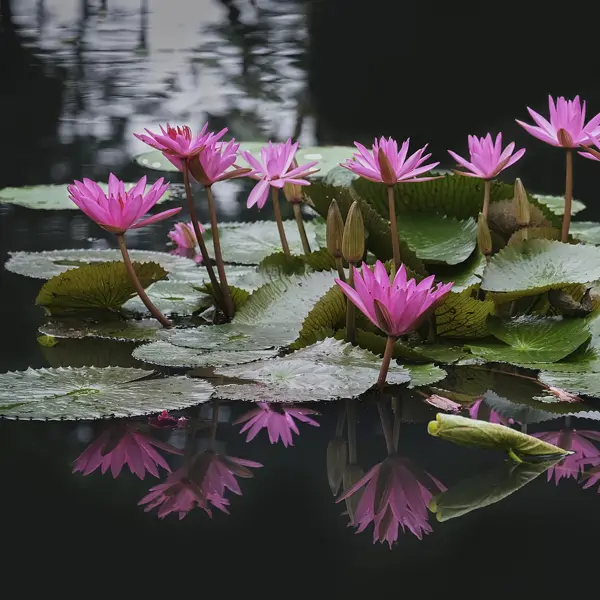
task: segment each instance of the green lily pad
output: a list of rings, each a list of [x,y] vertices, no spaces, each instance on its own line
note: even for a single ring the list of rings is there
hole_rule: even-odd
[[[0,417],[45,420],[69,420],[131,417],[155,413],[165,410],[179,410],[210,400],[214,390],[213,386],[205,381],[184,377],[173,377],[158,379],[139,379],[148,377],[153,372],[142,369],[111,367],[104,368],[84,367],[85,368],[29,369],[25,371],[0,374]]]
[[[121,252],[115,249],[101,250],[73,249],[75,250],[57,250],[37,252],[13,252],[4,266],[7,270],[20,275],[41,279],[49,279],[55,276],[86,264],[91,264],[122,260]],[[151,262],[160,264],[173,278],[184,277],[186,273],[197,269],[197,265],[193,260],[167,253],[138,250],[129,250],[131,260],[140,263]]]
[[[45,308],[48,314],[62,314],[79,310],[117,310],[129,299],[133,297],[136,293],[122,262],[108,262],[104,263],[84,265],[56,276],[45,283],[36,298],[36,304]],[[144,288],[167,276],[166,271],[156,263],[132,263],[139,281]]]
[[[527,460],[536,457],[549,459],[568,455],[573,453],[503,425],[458,416],[438,413],[435,421],[429,422],[428,429],[430,435],[461,445],[503,450],[509,452],[514,457],[522,457]]]
[[[435,270],[436,280],[445,283],[453,282],[454,284],[452,291],[457,294],[480,284],[487,262],[486,257],[477,250],[467,259],[467,260],[459,265],[447,267],[443,267],[436,265],[431,265],[432,269]]]
[[[156,341],[149,344],[141,345],[133,351],[133,357],[138,360],[150,364],[174,368],[216,367],[248,363],[272,357],[277,354],[278,350],[222,351],[203,351],[181,346],[176,346],[164,341]]]
[[[571,223],[569,232],[574,239],[587,244],[600,245],[600,223],[587,221],[576,221]]]
[[[572,393],[583,394],[600,398],[600,373],[596,372],[559,372],[541,371],[538,376],[541,381],[550,386],[556,387]]]
[[[561,233],[560,229],[552,227],[545,227],[535,226],[533,227],[525,227],[514,232],[507,241],[506,245],[512,245],[527,240],[538,239],[557,240],[557,241],[561,239]]]
[[[437,334],[443,337],[458,338],[481,338],[488,336],[487,319],[496,310],[493,301],[482,301],[472,297],[470,289],[458,293],[450,292],[444,302],[435,312],[435,319]]]
[[[134,161],[142,167],[167,173],[168,172],[172,173],[175,172],[179,173],[179,169],[166,159],[160,151],[156,150],[150,150],[142,153],[134,157]]]
[[[0,189],[0,204],[10,204],[38,210],[80,210],[78,206],[70,199],[67,188],[68,184],[45,185],[18,187],[12,187]],[[172,199],[175,190],[172,185],[161,198],[158,203],[162,203]],[[108,184],[104,183],[99,183],[100,187],[108,192]],[[126,189],[132,187],[135,183],[125,183]]]
[[[587,283],[600,279],[600,249],[590,245],[575,245],[541,239],[523,241],[505,248],[492,257],[484,273],[481,289],[501,295],[504,302],[518,297],[536,295],[551,289],[559,289],[573,283]]]
[[[346,187],[350,187],[353,181],[358,178],[358,175],[348,169],[344,168],[339,165],[329,170],[323,178],[323,183],[334,186]]]
[[[167,280],[154,283],[147,290],[147,294],[154,305],[165,315],[189,316],[203,308],[209,307],[212,303],[211,297],[199,291],[189,284],[181,282]],[[138,315],[148,316],[150,313],[139,297],[135,295],[122,306],[124,311]]]
[[[279,402],[303,402],[357,397],[376,383],[382,360],[372,353],[344,342],[329,338],[283,357],[266,360],[248,365],[218,368],[215,373],[226,377],[257,382],[249,385],[235,385],[236,399],[254,401],[272,401],[277,397]],[[430,384],[443,378],[446,374],[443,370],[433,365],[420,365],[407,367],[391,364],[387,380],[389,384],[407,384],[411,387]],[[232,390],[227,386],[221,386],[218,391],[219,397],[232,397]]]
[[[40,326],[38,330],[41,334],[58,339],[73,339],[96,338],[119,341],[151,341],[165,331],[162,325],[155,319],[132,320],[128,321],[100,322],[71,319],[62,319],[58,321],[52,321]]]
[[[425,262],[442,263],[453,265],[461,263],[469,258],[477,244],[477,224],[472,218],[462,221],[433,214],[406,214],[399,217],[397,224],[399,237],[414,251],[418,258]]]
[[[335,260],[325,247],[307,254],[287,256],[284,252],[276,252],[264,258],[259,264],[257,268],[260,273],[277,277],[304,274],[307,270],[322,271],[329,271],[337,268]]]
[[[565,200],[563,196],[543,195],[534,194],[535,199],[540,203],[546,206],[553,214],[560,216],[564,215],[565,209]],[[577,200],[573,199],[572,201],[571,214],[574,215],[586,208],[584,204]]]
[[[500,466],[462,481],[432,499],[429,504],[429,510],[436,514],[436,519],[440,522],[463,516],[475,510],[487,507],[500,501],[511,495],[544,473],[561,458],[551,461],[546,461],[534,464],[524,463],[505,462]]]

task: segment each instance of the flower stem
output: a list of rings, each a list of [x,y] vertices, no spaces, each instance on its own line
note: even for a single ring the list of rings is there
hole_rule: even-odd
[[[274,212],[275,217],[280,238],[283,251],[286,256],[291,256],[291,255],[284,228],[280,210],[279,199],[279,191],[277,187],[272,187],[272,197]]]
[[[388,336],[388,337],[380,371],[377,384],[379,389],[382,390],[385,384],[390,364],[394,349],[396,339],[392,336]]]
[[[152,315],[155,318],[166,328],[171,328],[173,325],[156,307],[151,301],[147,295],[138,278],[128,253],[124,236],[123,234],[117,234],[120,249],[127,272],[133,286],[141,300]]]
[[[377,401],[377,406],[384,436],[388,453],[388,455],[394,454],[393,436],[392,429],[390,426],[389,420],[381,401]]]
[[[293,207],[294,215],[297,225],[303,248],[304,254],[310,254],[311,250],[309,242],[305,228],[301,210],[301,204],[297,203],[293,203]]]
[[[350,300],[346,299],[346,341],[354,344],[356,335],[356,314],[355,305]],[[354,274],[353,263],[350,264],[349,284],[352,288],[354,285]]]
[[[566,171],[565,194],[565,207],[562,224],[561,241],[565,244],[568,240],[570,226],[573,192],[573,150],[570,148],[566,148]]]
[[[486,220],[488,217],[489,207],[491,196],[491,180],[484,180],[484,197],[483,204],[482,213]]]
[[[346,279],[343,267],[342,258],[336,258],[335,260],[336,266],[338,273],[338,275],[341,281],[346,282]]]
[[[340,403],[338,410],[338,416],[336,424],[336,428],[335,437],[342,437],[345,422],[346,418],[346,407]]]
[[[389,214],[391,230],[394,267],[394,274],[398,271],[401,265],[401,259],[399,247],[399,239],[397,227],[396,212],[395,207],[394,190],[393,186],[388,186],[388,192]]]
[[[217,304],[224,310],[224,304],[222,290],[213,268],[200,227],[197,215],[189,177],[189,171],[187,161],[183,159],[182,165],[188,210],[192,222],[195,235],[200,248],[202,259],[212,285]]]
[[[224,300],[225,316],[230,319],[234,316],[235,311],[231,294],[227,280],[226,275],[219,238],[217,218],[214,199],[211,186],[206,186],[206,190],[211,222],[211,229],[216,262]]]

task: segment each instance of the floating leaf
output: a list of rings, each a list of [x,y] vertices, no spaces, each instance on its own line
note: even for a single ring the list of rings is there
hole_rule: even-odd
[[[79,210],[79,207],[70,199],[67,187],[69,184],[59,184],[57,185],[46,185],[15,187],[0,189],[0,204],[11,204],[31,209],[44,210]],[[172,185],[161,198],[158,203],[161,203],[172,199],[174,190]],[[106,192],[108,191],[108,184],[104,183],[99,183],[100,187]],[[133,187],[134,183],[125,183],[126,189]]]
[[[134,296],[136,292],[126,272],[125,265],[121,262],[110,262],[105,263],[85,265],[56,276],[44,284],[36,300],[36,304],[44,307],[49,314],[60,314],[71,311],[100,309],[117,310],[130,298]],[[136,274],[142,286],[147,287],[152,283],[166,277],[167,273],[161,266],[155,263],[133,263]]]
[[[382,360],[372,353],[343,342],[329,338],[286,356],[247,365],[217,369],[216,373],[223,376],[257,382],[253,385],[235,385],[238,400],[271,401],[275,398],[280,402],[292,402],[330,400],[342,397],[347,398],[359,396],[376,383]],[[410,384],[411,387],[430,384],[443,378],[446,374],[443,370],[431,365],[422,365],[403,367],[392,363],[387,380],[389,384]],[[218,391],[219,397],[231,397],[232,393],[228,386],[221,386]]]
[[[30,277],[41,279],[49,279],[55,276],[86,264],[90,264],[122,260],[121,252],[115,249],[105,250],[94,250],[77,249],[73,250],[58,250],[38,252],[18,252],[10,253],[10,259],[6,262],[5,267],[8,271]],[[183,274],[197,270],[197,265],[193,260],[167,253],[138,250],[130,250],[129,253],[132,261],[143,263],[148,262],[158,263],[172,276],[177,275],[186,279]]]
[[[178,168],[176,167],[169,161],[164,156],[159,150],[152,150],[140,154],[134,157],[135,162],[141,166],[146,168],[163,172],[180,172]]]
[[[591,334],[584,319],[520,317],[509,321],[502,321],[498,319],[489,319],[488,328],[491,334],[509,346],[496,344],[474,345],[468,345],[474,355],[491,362],[528,363],[551,363],[565,358],[585,342]]]
[[[133,358],[146,363],[175,368],[189,368],[237,365],[273,357],[277,354],[277,350],[226,351],[208,352],[180,346],[176,346],[164,341],[157,341],[140,346],[133,351]]]
[[[457,294],[480,284],[483,273],[487,264],[486,257],[477,250],[466,261],[459,265],[448,267],[443,267],[436,265],[431,267],[435,270],[436,280],[445,283],[453,282],[454,284],[452,291]]]
[[[129,417],[155,413],[165,410],[179,410],[210,400],[214,387],[206,381],[184,377],[173,377],[158,379],[140,379],[153,373],[142,369],[113,367],[103,368],[88,367],[84,368],[30,369],[25,371],[0,374],[0,416],[7,418],[17,418],[47,420],[67,420]]]
[[[509,452],[516,457],[531,458],[539,457],[548,459],[571,454],[570,452],[531,436],[502,425],[458,416],[438,413],[435,421],[429,422],[428,431],[433,436],[461,445],[503,450]]]
[[[500,300],[507,301],[518,297],[536,295],[551,289],[559,289],[573,283],[586,283],[600,279],[600,249],[593,246],[567,244],[559,242],[540,239],[533,239],[509,246],[494,255],[485,270],[481,286],[484,290],[497,293]]]
[[[525,240],[537,239],[560,240],[561,238],[561,232],[559,229],[551,227],[526,227],[519,230],[512,234],[507,243],[507,245],[516,244]]]
[[[164,330],[161,324],[155,319],[134,320],[128,321],[101,322],[72,319],[62,319],[58,321],[51,321],[39,327],[39,332],[46,335],[61,339],[73,338],[78,339],[90,337],[121,341],[147,341],[155,339]]]
[[[546,461],[534,464],[507,462],[486,472],[462,481],[432,499],[429,504],[429,510],[435,513],[438,521],[442,522],[463,516],[475,510],[487,507],[500,501],[511,495],[532,481],[561,459]]]
[[[469,258],[477,244],[477,224],[472,218],[461,221],[448,217],[432,214],[406,214],[399,217],[397,223],[399,237],[414,251],[418,258],[426,262],[443,263],[454,265],[461,263]]]
[[[600,245],[600,223],[587,221],[577,221],[571,223],[569,232],[573,238],[582,242],[589,244]]]
[[[600,398],[600,373],[596,372],[579,372],[575,373],[569,372],[557,372],[541,371],[538,378],[547,385],[559,388],[571,393],[583,394]]]
[[[262,273],[267,273],[273,276],[281,276],[300,275],[305,273],[307,269],[317,271],[329,271],[336,268],[335,260],[325,247],[321,249],[307,254],[289,256],[282,252],[276,252],[264,258],[258,265],[258,271]]]
[[[543,195],[534,194],[534,196],[537,201],[545,206],[554,214],[560,216],[564,215],[565,209],[565,199],[563,196]],[[586,208],[584,204],[578,200],[572,199],[571,213],[572,215],[576,214]]]
[[[189,316],[203,308],[210,306],[212,301],[209,296],[199,291],[189,284],[175,281],[160,281],[151,285],[147,290],[147,294],[152,302],[162,314],[185,316]],[[126,302],[122,307],[124,311],[139,315],[150,315],[149,311],[139,297],[135,296]]]
[[[345,168],[338,165],[327,172],[323,179],[323,183],[331,186],[350,187],[353,181],[358,178],[358,175],[348,169]]]
[[[488,316],[494,313],[495,306],[492,301],[482,301],[472,297],[469,289],[459,293],[450,292],[444,302],[435,312],[436,328],[438,335],[445,337],[462,338],[479,338],[488,336],[486,323]]]

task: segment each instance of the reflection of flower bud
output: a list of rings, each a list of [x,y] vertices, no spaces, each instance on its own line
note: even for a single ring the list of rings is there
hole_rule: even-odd
[[[342,241],[344,229],[344,222],[338,205],[335,199],[331,201],[331,202],[328,212],[326,226],[326,239],[328,252],[337,259],[342,257]]]
[[[342,482],[343,475],[347,460],[347,445],[345,440],[341,437],[334,437],[329,443],[327,449],[327,472],[329,484],[333,495],[337,495]]]
[[[362,260],[365,250],[365,235],[363,219],[358,201],[355,201],[351,206],[347,216],[342,239],[342,253],[347,262],[352,263],[357,263]]]
[[[480,252],[486,256],[489,256],[492,252],[492,244],[491,233],[488,226],[486,217],[481,213],[479,213],[477,224],[477,239],[478,245]]]
[[[347,464],[344,469],[343,474],[343,490],[346,491],[356,484],[364,475],[364,471],[358,464]],[[355,524],[355,513],[362,494],[362,492],[357,492],[357,493],[350,495],[345,501],[348,514],[351,524]]]
[[[515,181],[514,190],[514,201],[517,224],[521,227],[527,227],[530,223],[530,207],[526,191],[520,179],[518,177]]]

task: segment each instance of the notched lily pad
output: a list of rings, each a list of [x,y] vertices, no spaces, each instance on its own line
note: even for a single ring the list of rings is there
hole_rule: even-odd
[[[543,195],[534,194],[535,199],[540,203],[544,205],[554,214],[560,216],[564,215],[565,209],[565,199],[563,196]],[[584,204],[578,200],[574,199],[572,200],[571,213],[572,215],[576,214],[586,208]]]
[[[571,222],[570,229],[570,233],[573,238],[579,241],[587,244],[600,245],[600,223],[587,221],[577,221]]]
[[[165,410],[179,410],[210,400],[214,390],[213,386],[205,381],[184,377],[173,377],[157,379],[139,379],[151,375],[152,371],[141,369],[114,367],[101,368],[85,367],[81,368],[29,369],[25,371],[0,374],[0,416],[6,418],[45,420],[89,420],[93,419],[129,417],[155,413]]]
[[[569,372],[559,372],[541,371],[538,378],[547,385],[559,388],[571,393],[583,394],[600,398],[600,373],[596,372],[579,372],[575,373]]]
[[[47,336],[51,336],[56,339],[68,339],[97,338],[120,341],[151,341],[164,332],[164,328],[156,319],[145,319],[139,320],[104,322],[69,319],[62,319],[58,321],[51,321],[39,327],[39,332]]]
[[[436,280],[445,283],[454,282],[452,290],[456,294],[479,285],[481,281],[487,262],[485,256],[476,250],[467,260],[459,265],[443,268],[437,265],[431,265],[433,271],[435,271]]]
[[[160,281],[153,284],[146,290],[149,297],[152,302],[163,314],[183,316],[188,316],[193,314],[203,308],[209,307],[212,303],[211,297],[199,291],[189,284],[181,282],[171,281]],[[150,313],[139,297],[135,296],[126,302],[122,307],[124,311],[138,315],[148,316]]]
[[[444,302],[435,312],[435,322],[438,335],[451,338],[479,338],[486,337],[488,333],[486,322],[489,316],[494,314],[495,306],[493,302],[488,300],[483,301],[472,297],[471,289],[458,293],[450,292]]]

